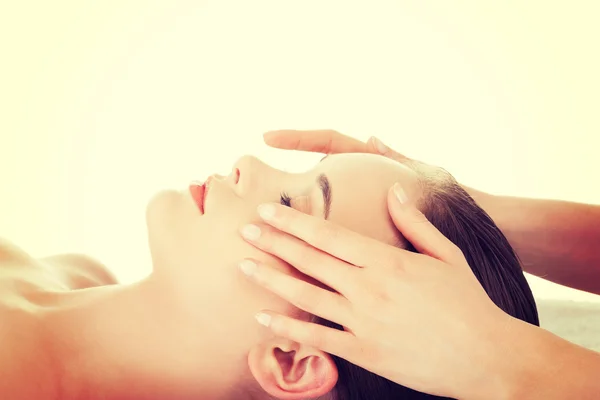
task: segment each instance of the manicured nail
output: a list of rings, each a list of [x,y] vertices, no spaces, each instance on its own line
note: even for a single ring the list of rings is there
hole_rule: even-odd
[[[402,204],[406,203],[407,199],[406,193],[405,192],[402,187],[399,183],[395,183],[393,187],[393,191],[396,197],[401,204]]]
[[[389,150],[389,149],[382,141],[377,138],[373,136],[372,139],[377,149],[380,154],[386,154]]]
[[[271,316],[270,316],[267,314],[260,312],[256,314],[255,317],[259,324],[263,325],[267,327],[270,325],[271,321]]]
[[[249,240],[256,240],[260,237],[261,233],[261,231],[259,227],[255,225],[249,224],[243,227],[241,231],[242,236]]]
[[[257,265],[253,261],[245,259],[245,260],[240,261],[238,265],[241,270],[244,274],[248,276],[252,276],[255,272],[257,268]]]
[[[259,205],[257,210],[259,214],[264,220],[269,221],[274,219],[275,214],[276,210],[274,206],[271,204],[262,204],[260,205]]]

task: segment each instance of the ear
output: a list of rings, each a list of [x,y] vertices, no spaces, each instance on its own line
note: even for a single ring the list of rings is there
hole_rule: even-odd
[[[252,374],[263,389],[270,395],[282,400],[295,400],[316,398],[330,392],[337,382],[338,376],[337,368],[331,356],[324,352],[306,345],[302,345],[285,338],[273,338],[252,348],[248,356],[248,363]]]

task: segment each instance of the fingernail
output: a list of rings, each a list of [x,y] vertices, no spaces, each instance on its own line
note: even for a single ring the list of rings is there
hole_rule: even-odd
[[[238,265],[241,270],[244,274],[248,276],[252,276],[255,272],[257,268],[257,264],[252,261],[248,260],[244,260],[240,261]]]
[[[261,231],[259,227],[255,225],[249,224],[243,227],[241,231],[242,236],[249,240],[256,240],[260,237],[261,233]]]
[[[393,191],[396,197],[401,204],[402,204],[406,203],[407,199],[406,193],[402,187],[399,183],[395,183],[393,187]]]
[[[377,149],[380,154],[386,154],[389,150],[389,149],[382,141],[377,138],[373,136],[372,139]]]
[[[271,204],[262,204],[258,206],[257,210],[259,214],[264,220],[269,221],[274,219],[275,214],[276,210],[274,206]]]
[[[258,323],[267,327],[270,325],[271,321],[271,316],[270,316],[267,314],[260,312],[255,315],[255,319],[259,322]]]

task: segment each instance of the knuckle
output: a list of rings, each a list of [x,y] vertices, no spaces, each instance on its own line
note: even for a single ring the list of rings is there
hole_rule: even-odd
[[[400,163],[405,163],[409,161],[409,158],[400,153],[397,152],[393,150],[391,150],[388,156],[390,158]]]
[[[402,253],[400,253],[396,247],[392,248],[384,248],[380,249],[374,259],[367,264],[360,266],[367,267],[377,267],[378,269],[382,269],[396,271],[405,271],[405,264]],[[364,253],[373,252],[373,249],[369,247],[365,247]]]
[[[405,264],[400,254],[399,255],[397,251],[392,252],[383,259],[382,263],[387,266],[389,265],[396,273],[401,274],[399,273],[404,273],[406,271],[405,266]]]
[[[287,318],[283,318],[275,314],[272,318],[270,326],[274,333],[280,336],[289,338],[294,332],[293,328]]]
[[[415,208],[412,212],[411,215],[411,222],[415,224],[426,224],[430,222],[422,212]]]
[[[321,336],[318,331],[318,325],[311,323],[287,318],[279,323],[277,327],[274,331],[278,336],[286,337],[301,343],[311,345],[317,347],[323,344]]]
[[[340,135],[337,132],[330,129],[325,129],[311,133],[321,135],[326,140],[321,141],[320,144],[314,147],[315,151],[326,154],[330,153],[333,147],[334,142],[336,135]]]
[[[279,228],[286,228],[294,225],[295,221],[297,218],[295,210],[280,204],[277,204],[276,207],[275,217],[273,219],[271,223],[275,226]]]
[[[370,365],[376,365],[382,359],[379,354],[377,346],[374,346],[369,343],[365,342],[360,346],[361,358]]]
[[[276,229],[271,227],[267,227],[263,230],[261,226],[261,229],[263,232],[261,236],[262,245],[271,249],[277,250],[278,252],[282,251],[289,252],[292,246],[293,242],[289,235]]]
[[[363,302],[367,308],[365,311],[369,314],[384,307],[391,302],[391,297],[388,288],[389,285],[385,282],[380,282],[376,279],[369,279],[364,282],[363,285],[365,292],[363,296]]]
[[[280,245],[281,238],[279,234],[272,229],[263,225],[264,226],[260,226],[261,232],[260,236],[257,241],[257,242],[263,250],[271,251],[274,248],[281,246]]]
[[[276,272],[271,268],[267,265],[263,264],[259,262],[256,262],[256,268],[254,272],[250,275],[250,279],[254,281],[268,290],[272,290],[277,288],[278,277]]]
[[[339,235],[339,230],[335,226],[330,223],[323,223],[316,231],[313,238],[313,242],[315,246],[320,248],[327,247],[331,243],[336,241]]]
[[[372,345],[369,341],[361,340],[356,343],[351,350],[352,354],[356,360],[367,365],[376,365],[381,362],[381,358],[379,356],[377,351],[377,347]]]
[[[376,308],[380,310],[383,309],[387,309],[387,305],[391,302],[391,298],[389,294],[386,290],[378,290],[378,291],[372,293],[372,301],[375,306],[376,304]]]
[[[296,137],[296,138],[290,145],[290,149],[299,150],[303,149],[306,144],[305,143],[305,138],[301,135],[300,135]]]
[[[305,271],[317,262],[315,255],[314,249],[309,246],[305,243],[298,241],[294,247],[295,249],[292,256],[289,261],[298,269],[302,271]]]
[[[314,310],[318,301],[313,292],[308,284],[299,285],[293,292],[292,297],[292,302],[296,307],[301,309],[305,311],[309,311]]]

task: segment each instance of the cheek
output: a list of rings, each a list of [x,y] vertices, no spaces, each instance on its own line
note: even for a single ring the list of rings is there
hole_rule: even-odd
[[[203,332],[201,339],[216,346],[221,346],[224,350],[233,354],[243,355],[244,361],[246,352],[254,346],[272,337],[272,332],[258,324],[254,317],[257,312],[267,310],[308,321],[309,314],[299,310],[273,293],[252,282],[242,274],[234,263],[229,263],[213,270],[203,268],[199,271],[195,285],[190,285],[187,290],[192,294],[186,303],[194,305],[189,310],[199,317],[197,328]],[[264,255],[254,253],[251,249],[235,246],[236,251],[243,252],[247,255],[260,260],[268,261]],[[282,270],[288,270],[280,263],[274,263],[276,268]],[[274,265],[272,260],[269,265]]]
[[[259,326],[253,318],[254,314],[263,309],[267,309],[288,315],[297,310],[273,293],[252,282],[242,274],[236,264],[244,258],[253,258],[287,274],[301,276],[298,272],[280,260],[259,250],[242,239],[238,232],[238,224],[232,221],[228,222],[221,219],[219,224],[212,224],[207,219],[206,224],[200,225],[186,234],[172,241],[171,246],[162,246],[163,254],[159,260],[163,266],[156,265],[156,269],[161,271],[165,280],[169,281],[175,295],[183,302],[181,306],[196,314],[200,312],[217,316],[221,325],[234,329],[247,329],[249,324],[259,330]]]
[[[246,222],[256,221],[255,207],[232,207],[228,211],[198,216],[193,209],[188,209],[185,200],[175,192],[161,192],[150,201],[147,213],[149,237],[155,274],[165,283],[164,297],[173,303],[179,320],[191,329],[202,329],[204,339],[218,343],[221,339],[229,343],[238,338],[241,348],[270,333],[255,321],[254,314],[265,309],[307,320],[309,315],[300,311],[276,295],[251,282],[238,270],[237,262],[246,257],[254,258],[288,274],[303,277],[297,271],[278,259],[259,250],[245,242],[238,233],[238,229]]]

